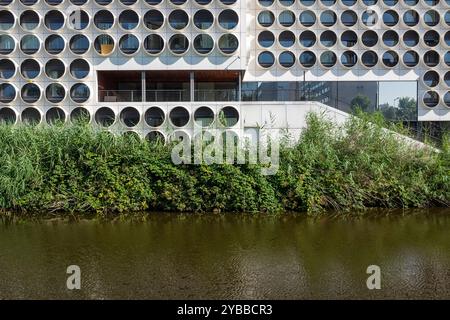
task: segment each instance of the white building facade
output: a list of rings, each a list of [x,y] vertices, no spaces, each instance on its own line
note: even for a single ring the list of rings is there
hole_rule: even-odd
[[[183,131],[189,136],[195,126],[206,127],[216,124],[232,129],[256,127],[268,122],[278,122],[280,127],[297,129],[303,127],[303,119],[296,119],[296,115],[310,109],[309,101],[315,101],[347,112],[357,106],[370,110],[382,110],[388,115],[411,121],[450,121],[450,0],[0,0],[0,120],[14,122],[38,122],[71,121],[84,114],[95,124],[116,131],[133,131],[143,137],[166,137],[175,131]]]

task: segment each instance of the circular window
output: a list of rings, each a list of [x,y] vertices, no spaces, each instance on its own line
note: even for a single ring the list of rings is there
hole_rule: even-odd
[[[13,101],[16,97],[16,89],[11,84],[7,83],[0,83],[0,102],[5,103],[9,103]]]
[[[440,60],[440,56],[438,52],[431,50],[425,53],[423,57],[424,63],[426,66],[430,67],[434,67],[438,65]]]
[[[330,10],[326,10],[322,12],[320,16],[320,21],[323,26],[328,27],[335,25],[337,18],[336,13]]]
[[[112,53],[113,50],[115,45],[112,37],[106,34],[102,34],[98,36],[97,36],[94,42],[94,47],[96,51],[99,55],[106,56]]]
[[[420,1],[418,0],[403,0],[406,5],[410,6],[414,6]]]
[[[444,81],[447,87],[450,87],[450,71],[448,71],[444,76]]]
[[[258,2],[261,6],[266,7],[270,7],[274,2],[274,0],[258,0]]]
[[[139,23],[139,17],[137,13],[135,11],[131,10],[124,10],[119,16],[119,25],[125,30],[131,30],[135,28],[136,28]]]
[[[194,42],[194,48],[197,53],[204,55],[209,53],[213,50],[214,44],[212,37],[207,34],[200,34],[195,37]]]
[[[239,113],[237,109],[236,111],[236,108],[229,106],[225,106],[227,107],[222,108],[220,112],[219,113],[219,119],[221,124],[226,127],[231,127],[237,124],[239,120]]]
[[[427,46],[434,47],[438,45],[439,43],[439,33],[433,30],[428,30],[424,35],[424,39],[423,37],[424,42]]]
[[[22,111],[21,117],[22,123],[29,125],[36,125],[40,123],[42,119],[42,117],[40,113],[36,108],[29,107]]]
[[[73,53],[78,55],[86,53],[89,49],[90,43],[89,39],[86,36],[82,35],[74,35],[70,40],[70,44],[69,42],[70,49]]]
[[[239,20],[237,13],[233,10],[227,9],[228,10],[223,10],[219,15],[218,19],[219,23],[220,26],[225,29],[228,30],[234,29],[237,25]]]
[[[356,45],[358,40],[357,34],[355,32],[351,31],[346,31],[342,33],[341,38],[341,43],[346,47],[352,47]]]
[[[45,41],[45,48],[48,53],[54,55],[60,54],[64,49],[65,47],[65,43],[64,39],[60,36],[55,34],[48,36]]]
[[[46,99],[51,103],[60,103],[65,97],[66,92],[64,88],[61,84],[57,83],[52,83],[46,87]]]
[[[30,55],[34,54],[39,51],[40,47],[40,42],[38,38],[36,36],[32,35],[26,35],[21,39],[20,43],[20,47],[21,51],[25,54]]]
[[[10,108],[1,108],[0,111],[0,123],[3,124],[12,124],[16,123],[17,119],[16,113]]]
[[[29,80],[34,79],[39,76],[39,75],[41,71],[41,67],[39,63],[35,60],[31,59],[27,59],[22,62],[21,67],[21,73],[24,78]]]
[[[95,0],[95,2],[99,5],[105,6],[110,4],[113,0]]]
[[[41,91],[39,87],[36,84],[32,83],[27,83],[22,87],[21,92],[21,96],[23,101],[27,103],[34,103],[36,102],[40,99],[41,95]]]
[[[145,13],[143,21],[146,28],[152,30],[156,30],[162,27],[164,23],[164,17],[163,15],[160,11],[156,10],[150,10]]]
[[[438,85],[439,83],[439,75],[436,71],[430,70],[423,75],[423,81],[426,86],[430,87],[434,87]]]
[[[450,46],[450,31],[447,31],[444,36],[444,40],[446,45],[449,46]]]
[[[13,38],[8,35],[0,35],[0,54],[7,55],[14,51],[15,47],[15,42]],[[30,35],[30,37],[35,37],[31,35]]]
[[[266,48],[270,47],[274,44],[275,38],[273,33],[269,31],[262,31],[264,32],[260,32],[258,36],[258,44],[262,47]]]
[[[280,13],[278,17],[278,20],[281,26],[285,27],[289,27],[293,25],[295,21],[295,15],[292,11],[288,10],[285,10]]]
[[[153,143],[165,143],[165,138],[163,134],[161,132],[157,131],[150,131],[146,136],[145,138],[148,142]]]
[[[444,56],[444,61],[447,66],[450,66],[450,51],[447,51]]]
[[[423,102],[426,106],[431,108],[436,106],[439,102],[439,96],[437,92],[433,91],[428,91],[424,94],[423,98]]]
[[[315,36],[314,32],[310,31],[305,31],[301,33],[299,38],[300,44],[304,47],[311,47],[315,44],[316,40],[316,36]]]
[[[258,23],[263,27],[269,27],[273,25],[275,19],[274,15],[271,11],[267,11],[267,10],[259,13],[258,18]]]
[[[388,6],[395,6],[397,4],[398,0],[383,0],[384,4]]]
[[[413,51],[407,51],[403,56],[403,63],[408,67],[414,67],[418,64],[419,60],[419,56],[417,52]]]
[[[362,15],[362,23],[365,25],[370,27],[375,25],[376,24],[378,20],[378,16],[376,12],[373,10],[366,10],[368,11],[364,11]]]
[[[60,29],[64,26],[64,22],[65,20],[64,16],[60,11],[56,10],[52,10],[46,13],[44,20],[45,26],[50,30],[55,31]]]
[[[411,27],[417,25],[419,22],[419,18],[420,20],[419,14],[414,10],[409,10],[405,12],[403,16],[403,20],[406,25]]]
[[[14,26],[15,22],[15,18],[13,14],[9,11],[5,10],[0,10],[0,30],[2,31],[6,31],[10,29]]]
[[[327,68],[331,68],[332,67],[336,64],[337,60],[336,54],[334,52],[330,51],[326,51],[322,53],[320,57],[320,61],[321,65]]]
[[[303,11],[300,15],[300,22],[303,26],[308,27],[312,26],[314,25],[316,21],[316,17],[314,13],[314,12],[307,10],[309,11]],[[294,18],[295,20],[295,17]]]
[[[450,10],[448,10],[445,14],[444,19],[445,23],[449,26],[450,26]]]
[[[387,67],[391,68],[396,66],[398,63],[398,55],[396,52],[392,51],[388,51],[384,53],[382,57],[383,64]]]
[[[108,127],[112,126],[115,122],[115,114],[113,110],[107,107],[100,107],[95,114],[95,122],[102,127]]]
[[[378,55],[373,51],[367,51],[363,53],[361,59],[363,65],[370,68],[375,66],[378,62]]]
[[[20,16],[20,24],[23,29],[27,31],[31,31],[38,27],[40,22],[40,18],[38,14],[34,11],[30,10],[25,10]]]
[[[403,36],[403,40],[404,44],[408,47],[412,47],[416,46],[419,42],[419,35],[416,31],[410,30],[406,32],[405,32]]]
[[[65,71],[65,67],[64,63],[60,60],[56,59],[51,59],[46,63],[45,68],[46,75],[51,79],[55,80],[60,78],[64,75]]]
[[[332,31],[325,31],[321,34],[320,39],[320,41],[323,46],[327,47],[331,47],[335,45],[337,41],[337,37],[335,33]]]
[[[350,10],[345,10],[341,15],[341,21],[344,26],[352,26],[356,24],[358,19],[357,15],[354,11]]]
[[[378,42],[378,37],[377,33],[371,30],[367,31],[365,31],[362,35],[362,43],[367,47],[371,47],[375,46]]]
[[[140,121],[140,116],[139,112],[136,108],[130,107],[126,107],[121,111],[120,115],[120,119],[123,124],[128,127],[135,127]]]
[[[152,127],[157,127],[161,126],[164,122],[165,120],[165,116],[164,112],[161,108],[157,107],[150,107],[145,113],[144,117],[147,124],[148,125]]]
[[[429,6],[435,6],[439,4],[439,0],[424,0],[424,3],[428,5]]]
[[[76,79],[82,79],[86,78],[89,75],[90,69],[89,63],[86,60],[82,59],[74,59],[70,65],[70,72],[72,76]]]
[[[187,0],[170,0],[171,3],[175,5],[179,5],[177,6],[185,4]]]
[[[428,10],[424,15],[424,21],[426,25],[431,26],[435,26],[439,23],[440,19],[439,13],[437,11],[433,10]]]
[[[391,30],[389,30],[384,33],[382,38],[385,45],[389,47],[392,47],[397,45],[399,41],[399,37],[397,33],[395,31]]]
[[[186,36],[185,36],[181,34],[174,34],[169,40],[169,47],[172,53],[178,55],[184,54],[188,49],[189,47],[189,41]]]
[[[211,3],[213,1],[211,0],[195,0],[196,3],[200,5],[207,5]]]
[[[333,6],[336,2],[336,0],[321,0],[321,3],[325,6]]]
[[[46,119],[47,123],[51,125],[60,124],[64,123],[66,118],[65,111],[60,108],[54,107],[50,109],[49,109],[46,114]]]
[[[195,110],[194,115],[194,119],[195,123],[201,127],[208,127],[213,123],[214,119],[214,112],[208,107],[203,106]]]
[[[445,95],[444,94],[444,99],[443,99],[446,106],[449,107],[450,107],[450,91],[447,91]]]
[[[86,4],[88,0],[70,0],[71,3],[75,5],[80,6]]]
[[[367,6],[372,6],[377,4],[378,0],[363,0],[363,3]]]
[[[110,11],[106,10],[100,10],[95,14],[94,19],[94,25],[100,30],[107,30],[111,28],[114,24],[114,17],[112,13]]]
[[[352,51],[345,51],[341,56],[341,64],[346,67],[352,67],[357,64],[358,59],[356,54]]]
[[[341,0],[343,5],[350,7],[356,4],[357,1],[355,0]]]
[[[146,51],[150,54],[154,55],[158,54],[162,52],[164,48],[164,41],[162,37],[160,35],[156,34],[150,34],[145,38],[144,43],[144,47]]]
[[[279,34],[278,39],[279,42],[282,47],[288,48],[293,46],[295,42],[295,36],[293,32],[289,31],[284,31]]]
[[[88,110],[82,107],[78,107],[74,109],[73,109],[70,115],[70,119],[72,123],[86,123],[90,122],[90,114]]]
[[[202,10],[197,11],[194,15],[194,24],[198,29],[205,30],[209,29],[213,24],[214,20],[214,16],[213,15],[210,11],[202,9]]]
[[[295,62],[295,56],[292,52],[288,51],[285,51],[280,54],[278,59],[279,61],[279,63],[282,67],[289,68],[293,66]]]
[[[185,28],[189,23],[189,19],[188,15],[185,11],[181,10],[175,10],[170,13],[168,20],[171,27],[176,30],[181,30]]]
[[[177,127],[184,127],[189,121],[190,117],[189,113],[187,109],[183,107],[174,107],[170,112],[169,117],[172,124]]]
[[[261,53],[260,53],[258,57],[258,63],[261,67],[266,68],[273,66],[275,59],[274,55],[270,52],[269,51],[265,51]]]
[[[383,13],[383,23],[387,26],[394,26],[398,23],[399,19],[398,13],[393,10],[389,10]]]
[[[131,34],[127,34],[123,36],[122,36],[119,41],[119,47],[121,52],[127,55],[131,55],[137,52],[139,48],[140,44],[138,38],[135,36]]]
[[[21,3],[26,6],[31,6],[37,3],[38,0],[20,0]],[[1,2],[0,0],[0,5],[7,5],[13,1],[11,0],[2,0]]]
[[[81,10],[76,10],[71,12],[68,18],[68,26],[74,30],[82,30],[86,28],[89,24],[89,16],[85,11]]]
[[[239,44],[238,38],[232,34],[225,34],[220,37],[218,42],[220,51],[225,54],[232,54],[236,51],[237,51]]]
[[[282,4],[284,6],[288,7],[294,4],[295,2],[295,0],[279,0],[280,4]]]
[[[315,1],[316,0],[300,0],[300,4],[304,6],[309,7],[313,5],[314,5]]]
[[[316,57],[314,53],[310,51],[305,51],[301,53],[299,59],[301,65],[306,68],[309,68],[314,66],[316,62]]]
[[[15,75],[16,71],[16,67],[14,63],[11,60],[7,59],[1,59],[0,62],[0,79],[4,80],[9,79]]]
[[[70,91],[70,96],[73,101],[77,103],[83,103],[87,101],[89,99],[90,95],[90,91],[89,87],[85,84],[81,83],[76,83],[78,84],[73,85]]]

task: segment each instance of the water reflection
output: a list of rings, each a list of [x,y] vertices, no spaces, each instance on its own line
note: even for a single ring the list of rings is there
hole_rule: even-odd
[[[240,215],[179,215],[157,214],[149,216],[145,221],[130,219],[109,221],[87,220],[72,222],[65,220],[25,220],[7,219],[0,223],[0,298],[152,298],[156,299],[183,298],[347,298],[450,298],[450,213],[447,208],[426,214],[410,212],[406,215],[395,213],[382,217],[306,218],[302,215],[260,216]],[[69,291],[65,289],[67,265],[78,264],[82,271],[82,291]],[[382,268],[382,291],[369,291],[366,287],[366,267],[373,263]]]

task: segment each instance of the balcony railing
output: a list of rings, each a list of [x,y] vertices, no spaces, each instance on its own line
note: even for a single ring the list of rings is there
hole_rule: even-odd
[[[180,90],[146,90],[145,93],[146,102],[175,102],[190,101],[190,90],[182,89]],[[99,90],[99,102],[143,102],[142,97],[142,90]],[[194,90],[194,101],[238,101],[238,90],[232,89],[217,89],[213,90]]]

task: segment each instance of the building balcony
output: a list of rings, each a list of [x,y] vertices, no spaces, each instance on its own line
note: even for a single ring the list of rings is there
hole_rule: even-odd
[[[192,101],[190,95],[191,94],[189,89],[182,89],[180,90],[145,90],[145,99],[143,99],[143,92],[140,90],[99,90],[99,102],[175,102],[198,101],[239,101],[239,93],[237,89],[227,89],[205,90],[194,90],[194,96]]]

